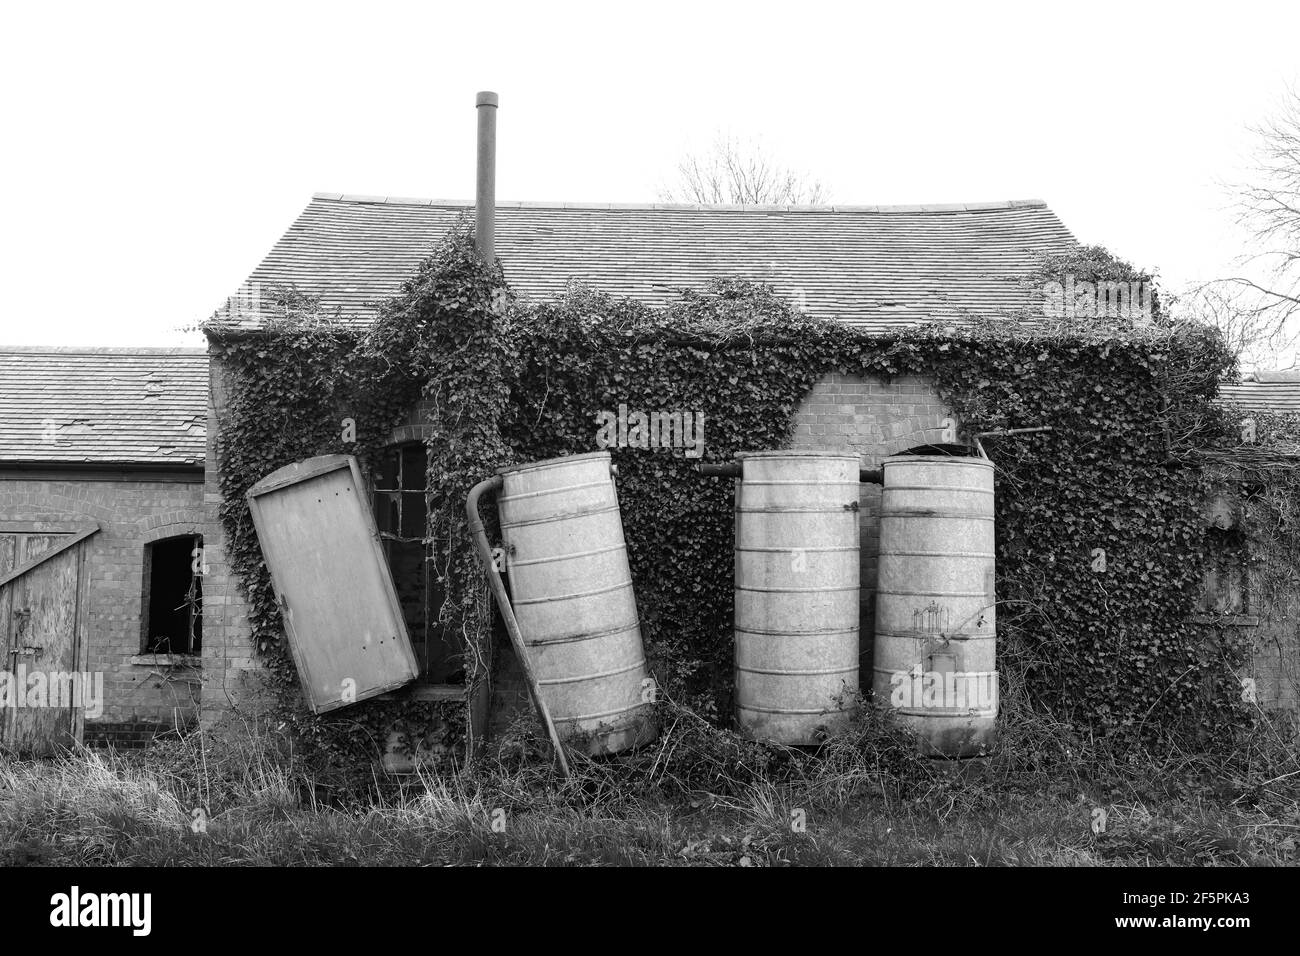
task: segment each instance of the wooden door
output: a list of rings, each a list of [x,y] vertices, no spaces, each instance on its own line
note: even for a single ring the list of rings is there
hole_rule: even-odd
[[[313,711],[320,713],[390,691],[413,681],[418,675],[416,659],[356,460],[350,456],[327,455],[286,466],[258,482],[247,494],[257,535],[281,610],[286,633],[301,682]]]
[[[23,753],[39,753],[75,742],[80,722],[76,713],[81,682],[78,672],[82,543],[95,529],[48,531],[34,524],[31,530],[0,532],[0,651],[9,679],[10,698],[0,712],[0,740],[6,748]]]

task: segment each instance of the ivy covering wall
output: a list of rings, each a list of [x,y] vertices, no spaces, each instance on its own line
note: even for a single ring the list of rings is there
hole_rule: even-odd
[[[1199,326],[979,323],[959,328],[926,327],[875,338],[798,312],[761,285],[722,281],[661,311],[575,287],[558,303],[514,301],[500,272],[479,263],[466,228],[455,229],[367,330],[350,329],[292,293],[284,295],[284,317],[252,335],[210,327],[213,356],[231,373],[230,399],[217,446],[228,548],[250,598],[253,642],[275,676],[286,716],[307,739],[331,743],[334,753],[364,753],[394,720],[409,722],[411,733],[463,737],[463,716],[447,705],[363,702],[338,717],[311,718],[303,709],[243,494],[259,477],[288,462],[327,452],[353,453],[367,463],[419,400],[429,412],[430,531],[447,595],[440,624],[460,630],[473,650],[489,640],[491,615],[484,584],[465,535],[462,503],[471,485],[504,464],[595,450],[599,414],[627,408],[704,415],[703,459],[689,458],[684,448],[613,448],[624,525],[651,670],[664,693],[710,720],[727,725],[731,714],[733,537],[730,482],[702,479],[695,461],[730,461],[735,452],[787,446],[797,406],[818,379],[830,372],[889,378],[910,373],[929,376],[968,432],[1051,424],[1051,433],[987,441],[996,466],[999,656],[1004,698],[1054,713],[1093,733],[1149,742],[1176,734],[1207,747],[1225,745],[1248,718],[1238,687],[1245,650],[1228,632],[1191,625],[1206,557],[1205,521],[1199,508],[1210,478],[1198,449],[1232,440],[1233,429],[1211,400],[1233,361],[1217,335]],[[484,660],[475,653],[469,681],[485,680]],[[343,440],[342,418],[355,420],[355,442]]]

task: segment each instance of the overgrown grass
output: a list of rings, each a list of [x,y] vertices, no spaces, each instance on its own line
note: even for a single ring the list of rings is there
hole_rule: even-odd
[[[462,864],[625,865],[1214,865],[1296,864],[1300,831],[1300,771],[1289,728],[1265,720],[1231,757],[1215,759],[1171,747],[1159,753],[1109,751],[1104,742],[1082,740],[1048,718],[1018,708],[994,757],[953,770],[917,757],[915,741],[868,709],[850,733],[811,750],[767,746],[721,731],[679,706],[660,704],[661,736],[638,752],[600,761],[574,756],[575,781],[565,783],[527,719],[521,719],[476,766],[394,780],[376,772],[365,787],[314,777],[281,737],[247,725],[167,739],[145,752],[121,753],[82,750],[35,762],[0,756],[0,865],[433,865]]]

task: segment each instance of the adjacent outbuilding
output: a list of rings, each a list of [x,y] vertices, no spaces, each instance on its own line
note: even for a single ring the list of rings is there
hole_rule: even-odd
[[[9,705],[0,709],[0,743],[19,751],[40,751],[75,741],[140,746],[159,732],[196,724],[201,697],[204,593],[203,578],[205,412],[208,388],[207,355],[198,349],[0,348],[0,649]]]

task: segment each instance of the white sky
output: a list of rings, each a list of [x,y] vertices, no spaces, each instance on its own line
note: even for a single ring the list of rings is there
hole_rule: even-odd
[[[651,201],[683,152],[709,143],[718,129],[761,138],[770,153],[823,179],[836,202],[871,204],[1044,198],[1078,238],[1160,271],[1167,286],[1221,275],[1241,249],[1222,184],[1243,175],[1253,142],[1247,127],[1265,119],[1300,76],[1300,3],[853,4],[655,3],[639,4],[384,3],[8,4],[0,18],[4,197],[0,260],[6,292],[0,312],[0,344],[199,345],[199,335],[177,331],[208,316],[245,278],[316,191],[469,199],[473,193],[476,90],[500,93],[498,195],[502,200]]]

